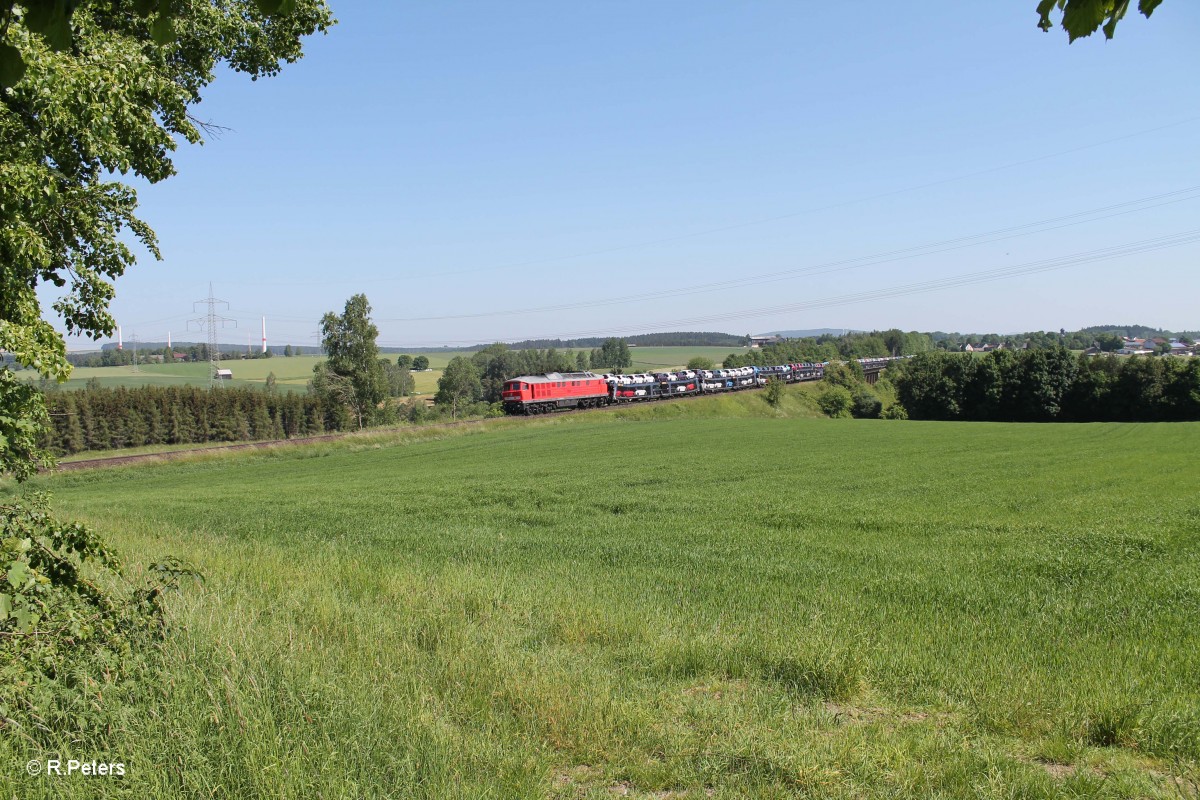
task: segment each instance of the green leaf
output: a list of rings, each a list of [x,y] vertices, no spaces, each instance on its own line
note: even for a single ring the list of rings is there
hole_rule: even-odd
[[[24,75],[26,66],[18,49],[10,45],[0,42],[0,88],[7,88],[15,85]]]
[[[1053,27],[1053,23],[1050,17],[1051,12],[1055,9],[1056,5],[1061,7],[1062,0],[1041,0],[1038,5],[1036,10],[1039,15],[1038,27],[1044,31],[1048,31]]]
[[[8,581],[14,588],[19,589],[23,587],[29,578],[29,569],[28,565],[21,561],[13,562],[6,575]]]
[[[1104,25],[1103,29],[1106,39],[1112,39],[1118,22],[1124,15],[1128,8],[1129,0],[1119,0],[1111,10],[1108,22]]]
[[[0,621],[6,620],[12,611],[12,599],[10,595],[5,593],[0,593]]]
[[[15,610],[12,614],[18,628],[26,632],[32,629],[37,620],[37,615],[25,608]]]
[[[277,16],[291,14],[296,10],[296,0],[256,0],[256,4],[262,13],[269,16]]]
[[[25,4],[28,9],[23,23],[30,30],[42,35],[53,50],[62,52],[70,47],[72,35],[70,24],[70,17],[76,3],[65,0],[29,0]]]
[[[1160,4],[1163,0],[1139,0],[1139,10],[1145,17],[1149,18],[1153,12]]]
[[[160,12],[151,25],[151,35],[154,41],[160,45],[165,45],[171,43],[175,38],[174,24],[172,18]]]

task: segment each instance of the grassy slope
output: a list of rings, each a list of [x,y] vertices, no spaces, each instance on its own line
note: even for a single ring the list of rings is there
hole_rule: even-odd
[[[105,750],[133,763],[129,796],[324,796],[612,796],[611,791],[658,796],[931,796],[1118,796],[1164,793],[1171,759],[1200,757],[1199,581],[1198,425],[1021,426],[784,419],[705,419],[699,403],[572,417],[425,434],[432,442],[370,437],[342,444],[44,479],[64,511],[99,525],[134,562],[170,552],[195,560],[209,579],[174,602],[175,634],[166,651],[170,680],[160,699],[141,701]],[[87,797],[99,784],[41,781],[22,786],[23,797],[52,789]],[[1153,491],[1122,487],[1155,475]],[[759,413],[745,395],[734,414]]]

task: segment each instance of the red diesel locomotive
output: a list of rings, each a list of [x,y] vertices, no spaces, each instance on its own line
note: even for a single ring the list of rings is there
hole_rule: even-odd
[[[540,414],[566,408],[592,408],[607,405],[610,399],[610,386],[604,379],[591,373],[549,373],[537,376],[523,376],[506,382],[502,391],[502,401],[505,412],[509,414]]]

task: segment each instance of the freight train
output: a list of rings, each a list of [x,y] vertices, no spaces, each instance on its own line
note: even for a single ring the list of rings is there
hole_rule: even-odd
[[[611,405],[734,391],[760,387],[773,377],[788,383],[821,380],[828,362],[820,363],[793,363],[773,366],[631,374],[555,373],[533,376],[521,376],[506,381],[502,391],[503,410],[510,415],[532,415],[549,413],[560,409],[595,408]],[[865,371],[882,369],[892,358],[857,359]]]

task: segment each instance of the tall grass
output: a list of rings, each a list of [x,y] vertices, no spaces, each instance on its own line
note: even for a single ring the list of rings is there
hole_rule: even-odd
[[[15,737],[2,739],[13,796],[246,797],[930,797],[1174,796],[1194,789],[1200,737],[1197,613],[1200,609],[1199,425],[1030,426],[803,419],[804,399],[791,394],[795,416],[702,418],[699,402],[493,426],[425,441],[378,439],[43,478],[62,510],[101,527],[135,566],[168,552],[191,558],[209,579],[174,599],[161,684],[136,697],[111,698],[112,727],[54,745],[67,757],[124,760],[130,773],[122,780],[24,778],[19,766],[43,751]]]

